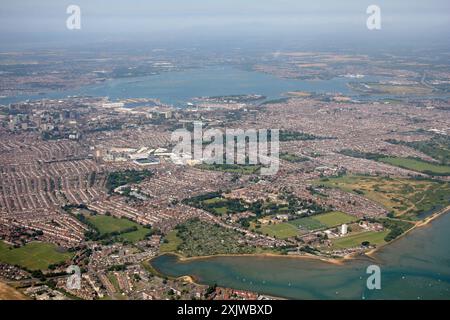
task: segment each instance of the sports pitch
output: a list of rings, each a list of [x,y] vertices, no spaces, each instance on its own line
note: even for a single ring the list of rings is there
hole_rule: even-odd
[[[13,248],[3,242],[0,242],[0,261],[13,265],[18,265],[26,268],[30,270],[46,270],[50,264],[60,263],[70,259],[73,255],[73,253],[59,251],[55,245],[49,243],[33,242],[27,244],[19,248]]]

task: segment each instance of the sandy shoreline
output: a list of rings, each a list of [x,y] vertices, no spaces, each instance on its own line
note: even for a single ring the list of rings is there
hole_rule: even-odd
[[[184,262],[199,260],[205,260],[218,257],[259,257],[263,258],[268,257],[283,258],[302,259],[317,260],[333,264],[339,265],[343,264],[344,260],[350,259],[346,257],[338,258],[340,259],[334,258],[330,258],[311,255],[287,255],[268,253],[246,254],[222,254],[201,256],[189,257],[185,257],[179,253],[173,252],[169,253],[165,253],[157,256],[149,260],[150,261],[160,256],[167,255],[172,255],[177,257],[179,261]]]
[[[186,257],[178,253],[172,252],[159,255],[147,261],[147,262],[151,267],[151,261],[163,255],[172,255],[177,257],[179,261],[184,262],[199,260],[205,260],[217,257],[259,257],[263,258],[265,257],[282,258],[303,259],[316,260],[336,265],[341,265],[358,257],[366,257],[376,260],[376,253],[387,245],[389,245],[402,238],[414,230],[427,225],[434,220],[445,214],[450,212],[450,205],[434,213],[428,217],[415,223],[413,227],[408,230],[398,237],[389,242],[384,244],[364,253],[356,253],[347,255],[340,258],[332,258],[310,255],[285,255],[269,253],[247,254],[222,254],[191,257]],[[186,275],[190,280],[191,281],[195,282],[195,277],[190,275]],[[152,268],[160,274],[162,273],[152,266]]]

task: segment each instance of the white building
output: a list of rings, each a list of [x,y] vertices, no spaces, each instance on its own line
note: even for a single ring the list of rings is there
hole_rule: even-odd
[[[347,224],[343,224],[341,227],[341,235],[346,235],[348,232],[348,226]]]

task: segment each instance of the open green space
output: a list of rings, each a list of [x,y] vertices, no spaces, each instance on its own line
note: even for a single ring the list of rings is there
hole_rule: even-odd
[[[181,245],[182,241],[177,235],[177,230],[172,230],[165,235],[163,243],[160,246],[160,252],[163,253],[172,252],[176,252],[178,248],[179,245]]]
[[[252,203],[248,203],[240,199],[232,198],[226,198],[226,195],[222,196],[221,192],[211,192],[205,194],[185,199],[182,202],[187,205],[202,209],[211,213],[218,215],[237,213],[248,211],[255,214],[254,218],[241,219],[240,222],[242,226],[247,228],[250,221],[266,216],[280,214],[295,214],[301,210],[310,210],[311,212],[318,213],[326,212],[328,210],[314,201],[301,199],[296,197],[290,193],[285,193],[279,196],[279,198],[274,200],[267,199],[263,200],[259,200]]]
[[[261,226],[259,230],[262,234],[270,236],[279,239],[284,239],[288,238],[293,237],[299,234],[299,230],[293,225],[289,223],[285,222],[281,223]]]
[[[19,248],[14,248],[0,241],[0,261],[8,264],[21,266],[30,270],[44,270],[48,269],[49,265],[63,262],[73,258],[73,253],[63,251],[53,244],[40,242],[31,242]]]
[[[104,234],[116,232],[121,232],[130,228],[137,225],[137,224],[129,220],[121,218],[116,218],[112,216],[100,215],[96,215],[92,216],[89,216],[88,219],[90,221],[94,224],[100,233],[100,234]]]
[[[401,216],[406,219],[412,219],[417,220],[419,215],[425,213],[430,213],[443,208],[450,204],[450,183],[441,181],[417,178],[415,179],[395,178],[375,176],[349,175],[333,178],[324,178],[315,182],[316,185],[325,187],[338,188],[343,190],[361,195],[383,206],[395,216]]]
[[[130,220],[123,218],[117,218],[112,216],[102,215],[87,215],[86,219],[93,228],[97,231],[100,238],[117,238],[117,240],[126,240],[134,243],[143,240],[151,231],[150,229]]]
[[[306,217],[301,218],[289,221],[288,223],[295,226],[295,227],[304,229],[309,230],[314,230],[328,228],[340,225],[345,223],[349,223],[353,222],[358,219],[355,217],[339,211],[333,211],[327,213]]]
[[[450,165],[450,137],[442,135],[434,135],[431,139],[427,140],[417,141],[405,141],[395,140],[391,139],[386,141],[392,144],[396,144],[405,145],[412,148],[417,150],[437,160],[440,164],[445,165]]]
[[[352,89],[361,92],[373,94],[378,94],[401,95],[425,95],[433,93],[433,89],[430,88],[419,83],[413,84],[397,84],[378,82],[350,82],[349,85]]]
[[[117,279],[113,272],[109,272],[107,275],[107,277],[113,286],[116,290],[117,292],[121,292],[119,284]]]
[[[369,231],[338,238],[332,240],[333,248],[336,249],[342,249],[358,247],[364,242],[368,242],[372,245],[380,245],[386,243],[385,238],[390,231],[386,230],[385,231],[379,232]]]
[[[450,175],[450,165],[442,165],[436,164],[418,159],[412,158],[388,157],[384,157],[379,159],[379,161],[396,166],[407,169],[427,174],[434,175]]]
[[[357,220],[357,218],[355,217],[339,211],[334,211],[326,213],[313,216],[310,218],[317,221],[321,224],[326,226],[327,227],[332,227],[343,224],[353,222]]]
[[[222,197],[220,193],[216,192],[212,192],[183,200],[183,203],[194,207],[199,208],[219,216],[225,214],[241,212],[248,210],[247,205],[240,200],[236,199],[229,199]]]
[[[382,162],[388,164],[406,169],[423,173],[431,175],[443,176],[450,175],[450,165],[444,164],[435,163],[423,160],[418,158],[414,158],[408,157],[409,158],[399,157],[387,156],[378,153],[374,153],[362,152],[348,149],[340,150],[340,153],[348,156]],[[442,155],[438,158],[443,161],[447,159],[447,155]],[[435,152],[429,152],[430,154],[435,155],[439,154],[437,150],[432,150]],[[394,143],[395,139],[389,142]],[[403,143],[396,143],[399,144],[405,144]],[[443,150],[440,151],[444,152]]]
[[[384,240],[388,242],[395,239],[399,236],[407,231],[413,227],[414,225],[413,223],[406,221],[394,219],[384,218],[383,219],[379,219],[379,223],[380,221],[386,229],[390,231],[389,232],[386,236]]]
[[[241,174],[246,175],[259,173],[261,166],[259,165],[241,164],[243,165],[237,164],[201,164],[196,167],[203,170],[221,171],[222,172]]]
[[[139,241],[144,240],[150,232],[150,229],[144,227],[140,225],[136,227],[138,229],[135,231],[124,233],[121,234],[120,237],[121,238],[130,242],[135,243]]]
[[[281,153],[280,155],[280,159],[284,160],[289,162],[296,163],[304,162],[309,160],[310,159],[306,157],[302,157],[295,154],[285,153]]]
[[[317,140],[330,139],[326,137],[321,137],[311,134],[308,133],[289,130],[280,130],[279,133],[279,141],[283,142],[290,141],[298,141],[313,140]]]
[[[224,199],[220,197],[216,197],[208,199],[207,199],[202,202],[208,205],[216,204],[221,203],[223,203]]]
[[[289,221],[288,223],[300,228],[308,230],[315,230],[325,228],[326,226],[322,224],[317,220],[316,220],[311,217],[303,217],[305,218],[301,218]]]
[[[132,183],[141,183],[144,179],[153,175],[153,171],[145,170],[140,171],[138,170],[127,170],[114,172],[109,173],[106,183],[106,187],[110,193],[115,189],[120,186]]]

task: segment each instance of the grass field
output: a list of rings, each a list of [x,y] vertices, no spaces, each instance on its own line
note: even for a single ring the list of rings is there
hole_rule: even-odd
[[[0,241],[0,261],[14,265],[19,265],[30,270],[46,270],[50,264],[53,264],[63,262],[72,258],[73,253],[59,251],[55,245],[49,243],[33,242],[27,244],[19,248],[11,248],[5,243]]]
[[[308,230],[315,230],[325,228],[326,226],[322,224],[317,220],[316,220],[311,217],[303,217],[305,218],[301,218],[289,221],[288,223],[300,228]]]
[[[235,164],[201,164],[197,166],[199,169],[206,170],[219,171],[224,172],[241,174],[245,175],[254,174],[258,173],[261,167],[260,165],[251,165],[247,164],[243,165]]]
[[[282,223],[262,226],[259,230],[263,233],[262,234],[277,238],[278,239],[284,239],[295,236],[299,234],[299,230],[295,226],[291,224],[286,222],[287,223]]]
[[[137,231],[130,232],[121,234],[120,237],[124,239],[133,243],[143,240],[147,235],[150,231],[150,230],[139,225]]]
[[[372,245],[380,245],[386,243],[384,239],[389,232],[390,231],[386,230],[381,232],[377,232],[369,231],[355,234],[344,237],[339,238],[332,240],[333,245],[333,249],[343,249],[348,248],[359,247],[364,241],[368,241]]]
[[[428,162],[410,158],[390,157],[382,158],[379,161],[389,164],[403,168],[411,170],[429,174],[431,175],[435,174],[440,175],[450,175],[450,166],[444,165],[435,164]]]
[[[127,219],[115,218],[111,216],[101,215],[88,216],[88,220],[94,224],[101,234],[116,232],[120,232],[126,229],[137,225],[135,223]]]
[[[106,187],[110,193],[115,189],[120,186],[125,185],[131,183],[139,183],[144,180],[144,179],[153,175],[152,171],[146,170],[141,171],[137,170],[126,170],[124,171],[112,172],[108,175],[106,183]]]
[[[214,197],[216,198],[207,199],[203,201],[203,203],[208,204],[216,204],[221,203],[225,200],[223,198],[219,197]]]
[[[356,90],[374,94],[379,94],[402,95],[422,95],[431,94],[433,90],[429,88],[418,83],[416,84],[394,84],[375,82],[369,82],[363,83],[352,84],[352,88]],[[366,85],[363,88],[362,85]]]
[[[391,157],[376,153],[359,152],[354,150],[345,149],[340,151],[340,153],[348,156],[382,162],[388,164],[406,169],[423,173],[430,175],[445,176],[450,174],[450,166],[446,163],[434,163],[422,160],[423,159],[408,157]],[[431,153],[436,154],[439,158],[440,161],[446,161],[448,155],[442,154],[445,150],[425,149]],[[397,144],[406,144],[393,141],[391,142]]]
[[[120,233],[120,237],[131,242],[136,242],[144,239],[145,237],[150,231],[149,229],[145,228],[139,224],[124,218],[116,218],[111,216],[101,215],[90,215],[86,218],[97,228],[101,235],[109,234],[115,232]],[[135,227],[138,229],[135,231],[122,233],[128,229]]]
[[[185,203],[192,206],[205,210],[215,215],[219,216],[230,213],[242,212],[248,210],[244,203],[240,200],[234,199],[227,199],[215,193],[211,195],[203,195],[187,199]]]
[[[182,240],[181,239],[177,237],[177,232],[176,230],[172,230],[165,236],[165,240],[169,241],[166,243],[162,243],[160,247],[160,251],[161,253],[172,252],[176,252],[178,247],[182,242]]]
[[[357,218],[355,217],[339,211],[334,211],[330,212],[310,217],[313,219],[317,221],[321,224],[326,226],[327,227],[332,227],[343,224],[352,222],[357,220]]]
[[[296,163],[304,162],[309,160],[309,158],[305,157],[301,157],[297,155],[288,153],[281,153],[280,155],[280,159],[284,160],[289,162]]]
[[[228,211],[227,207],[217,207],[213,208],[213,209],[217,215],[223,215],[228,213]]]
[[[218,216],[230,213],[236,212],[234,207],[229,208],[228,205],[231,201],[228,200],[223,198],[215,198],[213,199],[209,199],[202,202],[205,204],[207,204],[212,212],[213,213]]]
[[[330,212],[314,216],[301,218],[289,221],[288,223],[298,228],[309,230],[314,230],[327,228],[337,226],[345,223],[349,223],[357,220],[357,218],[342,212],[336,211],[332,211],[334,212]]]
[[[117,292],[121,292],[119,284],[117,279],[115,275],[113,275],[115,274],[111,272],[107,274],[107,277],[110,281],[112,285],[113,285]]]
[[[437,210],[450,204],[450,184],[447,182],[442,182],[429,180],[392,178],[382,177],[353,175],[319,180],[316,184],[328,187],[339,188],[345,191],[350,192],[357,193],[382,205],[396,216],[402,216],[406,218],[416,219],[418,214]]]
[[[392,140],[388,141],[389,143],[405,145],[409,147],[413,148],[437,160],[444,165],[450,165],[450,137],[446,136],[438,135],[434,135],[430,140],[418,141],[412,141],[408,142],[404,141]]]

